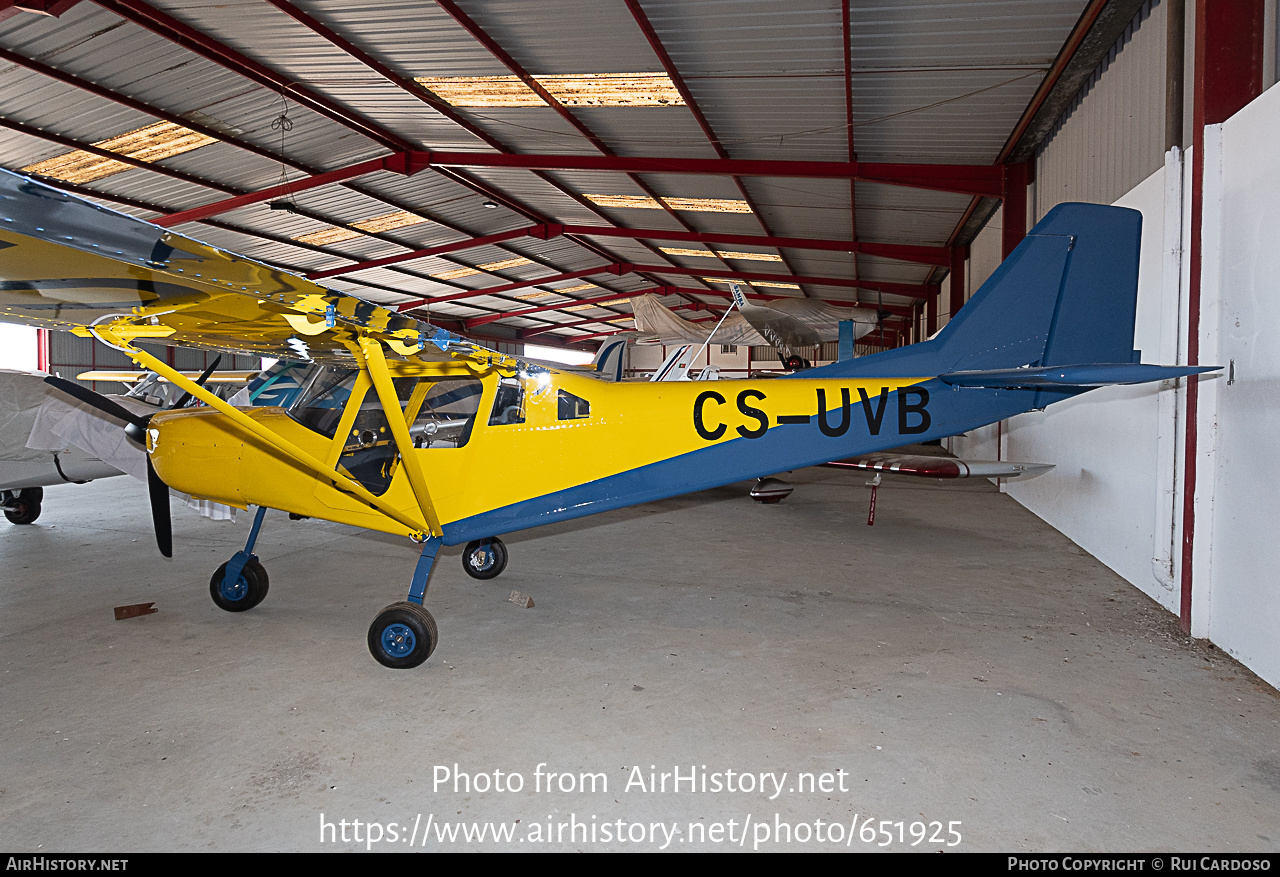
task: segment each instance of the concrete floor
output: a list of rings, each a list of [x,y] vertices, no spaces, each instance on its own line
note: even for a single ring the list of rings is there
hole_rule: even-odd
[[[272,513],[257,550],[272,576],[269,598],[249,614],[222,613],[208,598],[208,576],[243,543],[250,519],[215,524],[175,506],[176,559],[166,562],[154,550],[143,488],[125,478],[49,490],[37,525],[0,527],[0,728],[0,845],[16,852],[365,849],[371,830],[384,836],[375,849],[427,849],[661,849],[687,849],[737,848],[746,823],[745,848],[778,849],[869,849],[883,819],[895,848],[940,849],[949,838],[965,851],[1280,851],[1280,697],[1230,658],[1181,636],[1174,618],[986,482],[950,485],[890,478],[881,492],[876,526],[867,528],[865,475],[819,468],[795,473],[796,494],[778,506],[750,503],[744,484],[510,537],[508,571],[488,584],[464,576],[457,548],[443,550],[426,602],[441,626],[441,646],[423,668],[396,672],[374,663],[364,643],[369,622],[384,605],[402,599],[417,553],[408,542]],[[434,789],[438,769],[473,774],[520,773],[521,791]],[[511,826],[511,842],[437,839],[445,822]],[[652,772],[708,775],[708,790],[649,790]],[[742,791],[740,772],[786,774],[780,794]],[[150,600],[159,613],[118,623],[111,607]],[[560,791],[560,781],[602,773],[608,789]],[[830,792],[799,790],[799,773],[829,774]],[[521,609],[506,599],[513,587],[534,597],[535,608]],[[779,822],[791,825],[790,843],[773,842]]]

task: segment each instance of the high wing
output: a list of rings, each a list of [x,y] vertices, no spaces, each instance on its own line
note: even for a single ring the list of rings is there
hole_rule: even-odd
[[[760,304],[738,305],[739,313],[730,313],[715,331],[716,343],[784,347],[804,347],[839,338],[839,323],[848,321],[854,323],[854,337],[859,338],[874,330],[876,323],[876,312],[863,308],[844,308],[813,300],[783,298]],[[710,328],[685,320],[662,304],[656,294],[632,298],[637,330],[650,338],[667,343],[704,343],[712,333]]]
[[[788,352],[796,347],[815,346],[823,341],[819,333],[795,317],[766,306],[754,305],[746,305],[739,308],[744,319],[764,338],[774,347]]]
[[[145,380],[149,375],[147,371],[133,370],[116,371],[108,370],[92,370],[78,373],[76,379],[83,382],[113,382],[133,385]],[[243,370],[239,371],[221,371],[213,373],[207,380],[207,384],[247,384],[261,373],[257,370]],[[182,371],[183,376],[194,378],[198,376],[199,372]]]
[[[0,173],[0,320],[97,337],[107,343],[148,340],[212,350],[296,360],[351,363],[360,336],[382,341],[398,355],[442,360],[463,356],[494,363],[507,359],[435,327],[263,263],[242,257],[103,207],[11,172]]]

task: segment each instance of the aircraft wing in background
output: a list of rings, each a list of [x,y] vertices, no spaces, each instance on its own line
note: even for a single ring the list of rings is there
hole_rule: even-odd
[[[1053,468],[1054,464],[1007,461],[978,461],[939,456],[899,454],[887,452],[869,454],[847,459],[829,462],[825,466],[944,479],[977,477],[986,478],[1030,478],[1043,474]]]

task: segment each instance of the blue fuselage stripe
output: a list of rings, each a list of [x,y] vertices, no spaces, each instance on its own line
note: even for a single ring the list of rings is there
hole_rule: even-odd
[[[868,417],[862,417],[862,406],[854,404],[848,431],[836,438],[823,434],[818,423],[773,425],[759,438],[739,438],[573,487],[442,525],[445,543],[452,545],[639,504],[853,456],[958,434],[1036,407],[1036,390],[955,389],[935,379],[916,385],[928,392],[928,424],[923,431],[909,432],[925,424],[913,408],[907,415],[908,432],[900,432],[899,398],[889,405],[874,435]],[[1075,393],[1060,393],[1059,399]]]

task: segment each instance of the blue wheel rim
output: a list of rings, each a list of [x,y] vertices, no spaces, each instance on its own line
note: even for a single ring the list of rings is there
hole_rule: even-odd
[[[406,657],[414,651],[416,644],[416,638],[411,628],[406,625],[398,623],[393,623],[384,628],[380,638],[381,645],[385,652],[392,657],[399,658]]]
[[[243,599],[247,596],[249,588],[248,583],[242,573],[233,584],[224,577],[219,587],[219,592],[222,598],[230,602],[235,602]]]

